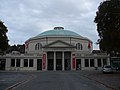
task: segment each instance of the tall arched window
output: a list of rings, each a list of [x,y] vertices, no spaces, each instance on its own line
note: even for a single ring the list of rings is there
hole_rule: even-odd
[[[78,43],[76,45],[76,49],[79,50],[83,50],[83,48],[82,44]]]
[[[41,43],[37,43],[35,46],[35,50],[42,50],[42,44]]]

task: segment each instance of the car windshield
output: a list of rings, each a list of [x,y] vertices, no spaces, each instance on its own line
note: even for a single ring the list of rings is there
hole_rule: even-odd
[[[111,68],[111,66],[105,66],[105,68]]]

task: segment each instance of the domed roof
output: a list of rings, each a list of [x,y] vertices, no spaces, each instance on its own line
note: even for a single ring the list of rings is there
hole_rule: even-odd
[[[55,37],[53,36],[58,37],[78,37],[86,39],[84,38],[86,37],[83,37],[76,33],[72,31],[66,30],[65,31],[63,27],[56,27],[52,30],[51,30],[43,32],[32,38],[29,39],[36,39],[42,37]]]
[[[46,31],[36,36],[80,36],[80,35],[74,32],[66,30],[48,30],[50,31]]]

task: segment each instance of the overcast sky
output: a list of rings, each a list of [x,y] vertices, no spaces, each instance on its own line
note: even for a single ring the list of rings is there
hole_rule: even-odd
[[[22,44],[28,39],[41,33],[41,32],[53,29],[56,26],[63,26],[66,30],[70,30],[75,32],[79,34],[92,40],[93,42],[94,49],[98,49],[98,45],[95,44],[95,43],[99,37],[98,38],[98,34],[96,30],[96,25],[93,21],[96,14],[97,9],[100,4],[103,0],[0,0],[0,19],[4,22],[8,29],[8,33],[7,34],[10,41],[9,42],[10,45],[17,44]]]

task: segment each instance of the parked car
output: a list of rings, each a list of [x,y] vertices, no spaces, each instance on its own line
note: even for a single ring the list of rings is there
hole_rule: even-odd
[[[113,67],[110,65],[105,65],[102,70],[103,73],[113,73],[114,71]]]

